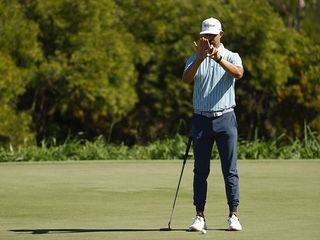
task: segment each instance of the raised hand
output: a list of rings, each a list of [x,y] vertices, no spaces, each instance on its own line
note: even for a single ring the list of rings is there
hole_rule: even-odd
[[[198,40],[198,43],[194,42],[194,45],[197,56],[200,60],[204,60],[204,59],[212,54],[213,47],[206,38],[203,37]]]
[[[211,45],[211,51],[208,56],[209,57],[215,60],[216,61],[220,58],[220,54],[218,50],[218,48],[214,47]]]

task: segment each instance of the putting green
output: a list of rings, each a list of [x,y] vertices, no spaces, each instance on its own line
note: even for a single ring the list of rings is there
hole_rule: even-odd
[[[206,235],[186,232],[185,228],[191,223],[194,212],[192,204],[192,161],[187,161],[171,226],[175,231],[163,232],[158,230],[167,226],[178,179],[183,161],[94,161],[72,162],[10,163],[0,163],[0,240],[57,239],[61,240],[68,239],[172,239],[179,240],[208,238],[221,240],[226,239],[283,240],[304,239],[313,240],[320,239],[320,187],[320,160],[296,161],[239,161],[241,203],[239,209],[239,216],[244,229],[240,232],[228,232],[226,223],[227,209],[219,161],[215,160],[212,162],[206,211],[206,217],[209,229]]]

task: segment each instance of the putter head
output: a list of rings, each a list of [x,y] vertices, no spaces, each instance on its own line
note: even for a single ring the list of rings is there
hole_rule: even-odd
[[[160,228],[160,231],[171,231],[172,230],[170,226],[170,222],[169,221],[168,226],[167,228]]]
[[[160,228],[160,231],[171,231],[172,229],[168,227],[169,228]]]

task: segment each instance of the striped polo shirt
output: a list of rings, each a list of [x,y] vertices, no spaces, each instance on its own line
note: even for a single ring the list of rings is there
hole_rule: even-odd
[[[195,110],[202,111],[219,111],[233,107],[236,105],[235,100],[235,90],[234,88],[236,79],[225,71],[222,67],[211,58],[208,57],[203,60],[198,69],[194,78],[193,102],[193,106]],[[225,49],[222,43],[218,49],[220,54],[223,58],[236,66],[242,67],[242,61],[238,53],[235,53],[227,49]],[[189,58],[185,65],[185,71],[196,59],[196,54],[195,54]]]

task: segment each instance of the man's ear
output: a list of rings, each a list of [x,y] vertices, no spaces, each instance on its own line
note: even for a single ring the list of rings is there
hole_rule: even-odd
[[[219,36],[220,34],[220,39],[224,34],[224,32],[222,31],[220,31]]]

